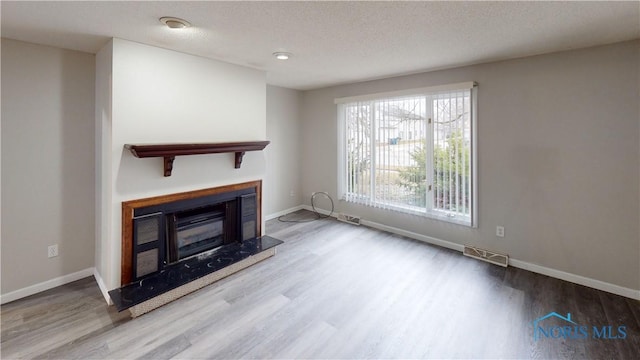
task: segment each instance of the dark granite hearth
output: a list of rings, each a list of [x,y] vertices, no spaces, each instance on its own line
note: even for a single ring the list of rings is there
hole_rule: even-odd
[[[209,252],[182,261],[178,263],[167,266],[158,273],[108,292],[119,312],[124,310],[202,277],[224,268],[230,265],[274,247],[284,242],[266,235],[262,237],[246,240],[241,243],[228,244]]]

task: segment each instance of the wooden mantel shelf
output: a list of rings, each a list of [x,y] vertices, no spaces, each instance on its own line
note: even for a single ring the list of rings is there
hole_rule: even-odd
[[[220,153],[235,153],[235,169],[240,168],[245,151],[262,151],[271,141],[250,141],[248,142],[216,143],[184,143],[178,144],[174,143],[162,144],[125,144],[125,148],[129,150],[137,158],[164,157],[164,177],[171,176],[175,156],[194,155]]]

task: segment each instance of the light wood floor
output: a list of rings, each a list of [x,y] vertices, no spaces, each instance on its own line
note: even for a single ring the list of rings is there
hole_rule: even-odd
[[[266,233],[284,241],[276,256],[134,320],[106,305],[94,280],[88,278],[1,306],[1,354],[3,359],[26,358],[82,359],[95,358],[123,359],[128,358],[158,359],[315,358],[339,359],[372,358],[638,358],[640,351],[640,302],[514,268],[503,268],[465,257],[459,253],[372,229],[341,223],[330,218],[306,223],[281,223],[275,220],[267,223]],[[587,325],[626,325],[627,339],[533,339],[533,320],[552,311],[562,314],[570,313],[575,322]]]

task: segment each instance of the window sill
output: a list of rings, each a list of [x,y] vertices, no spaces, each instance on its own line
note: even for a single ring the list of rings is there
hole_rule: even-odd
[[[472,228],[477,227],[472,225],[471,218],[457,215],[451,216],[449,212],[438,210],[428,210],[418,207],[406,205],[381,203],[371,204],[366,199],[351,199],[347,200],[343,196],[340,200],[351,204],[355,204],[378,209],[391,211],[409,215],[419,216],[425,218],[454,224]]]

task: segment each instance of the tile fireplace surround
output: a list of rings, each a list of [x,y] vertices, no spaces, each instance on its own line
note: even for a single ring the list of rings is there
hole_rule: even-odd
[[[276,246],[283,241],[261,235],[261,180],[213,188],[123,202],[122,207],[122,240],[121,287],[108,292],[119,312],[128,309],[134,317],[140,315],[274,255]],[[218,214],[214,220],[209,219],[207,212]],[[176,253],[185,250],[185,257],[177,257]],[[190,249],[195,247],[201,252],[192,253]],[[177,224],[183,224],[182,230]]]

